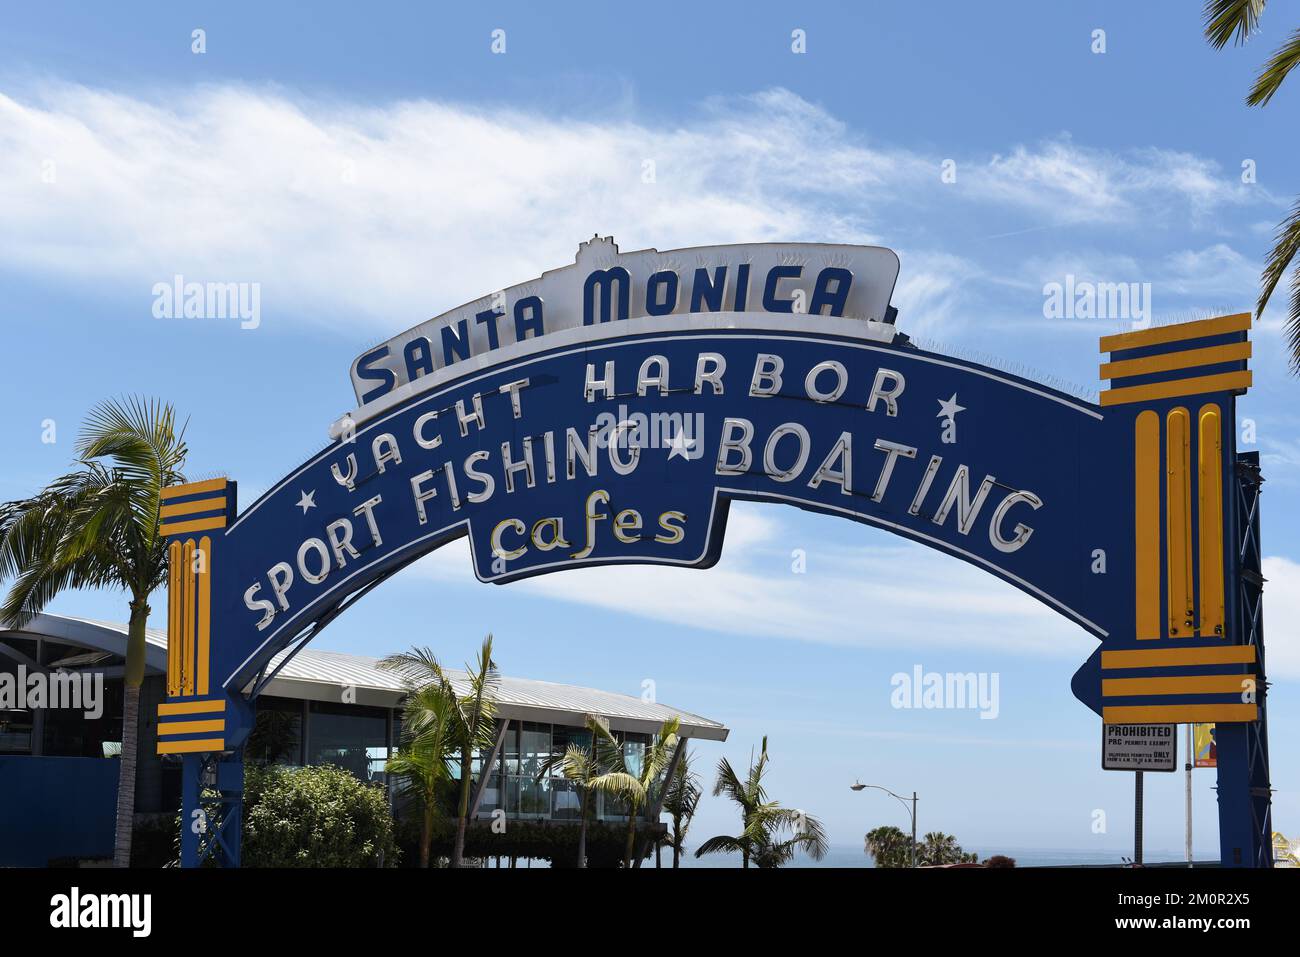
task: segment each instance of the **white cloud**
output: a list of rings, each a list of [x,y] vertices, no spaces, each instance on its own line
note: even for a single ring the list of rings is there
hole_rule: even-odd
[[[1300,564],[1287,558],[1276,556],[1263,558],[1262,569],[1265,579],[1263,616],[1266,662],[1269,679],[1300,679]]]
[[[1288,485],[1295,484],[1296,473],[1300,471],[1300,440],[1278,440],[1262,435],[1260,439],[1261,451],[1261,465],[1269,480]]]
[[[1084,661],[1096,646],[1096,640],[1037,601],[979,569],[929,548],[890,537],[858,546],[830,545],[814,532],[799,531],[774,506],[737,502],[731,508],[723,557],[713,569],[702,570],[660,566],[623,565],[576,569],[522,580],[507,587],[539,598],[588,606],[726,634],[864,647],[979,648]],[[1264,618],[1270,679],[1300,679],[1300,564],[1283,557],[1267,557],[1262,564],[1266,580]],[[475,586],[467,540],[461,539],[420,560],[417,572],[450,586]],[[806,549],[807,573],[791,572],[792,549]],[[798,526],[835,520],[805,517]]]
[[[365,325],[387,332],[569,261],[580,238],[611,232],[627,249],[769,239],[905,243],[919,229],[916,205],[982,217],[1026,211],[1037,222],[1106,224],[1158,214],[1163,222],[1242,197],[1210,162],[1185,154],[1134,151],[1124,155],[1080,147],[1064,137],[993,158],[959,156],[957,184],[939,183],[941,157],[872,145],[823,109],[784,89],[706,101],[677,125],[605,118],[595,121],[425,100],[369,105],[305,98],[235,85],[163,91],[153,100],[56,83],[0,99],[0,266],[138,290],[145,309],[152,284],[180,273],[197,280],[262,282],[262,313],[270,324],[289,318]],[[953,313],[954,281],[980,273],[932,246],[910,251],[899,298],[916,319]],[[642,182],[645,161],[654,162],[655,183]]]
[[[982,278],[982,272],[976,265],[958,256],[920,252],[913,254],[902,251],[899,259],[905,258],[908,267],[902,270],[891,303],[897,308],[909,335],[915,340],[942,333],[950,336],[966,325],[966,318],[969,314],[970,283]]]
[[[1017,145],[1008,156],[998,155],[970,172],[971,188],[983,200],[1010,203],[1037,214],[1047,223],[1092,224],[1135,222],[1140,216],[1146,226],[1166,224],[1170,211],[1197,219],[1220,206],[1267,201],[1269,196],[1257,187],[1242,185],[1237,177],[1222,172],[1216,162],[1187,153],[1150,148],[1122,153],[1076,145],[1064,135],[1033,149]]]
[[[275,94],[234,87],[205,88],[175,95],[164,105],[67,85],[28,103],[0,96],[0,205],[7,211],[0,235],[0,263],[56,275],[128,281],[143,290],[178,273],[207,280],[262,282],[264,314],[286,309],[333,319],[359,314],[401,326],[571,260],[578,242],[596,231],[614,234],[626,248],[780,239],[870,242],[861,219],[833,201],[876,184],[893,161],[851,142],[842,127],[822,111],[783,90],[712,105],[693,126],[661,129],[629,122],[585,122],[418,100],[379,107],[294,102]],[[645,161],[655,163],[655,183],[642,182]],[[53,162],[54,183],[41,182],[45,161]]]
[[[577,569],[523,580],[508,586],[538,597],[593,606],[650,619],[729,634],[854,646],[994,648],[1085,660],[1095,646],[1095,640],[1035,600],[978,569],[927,548],[899,540],[855,547],[833,545],[794,530],[774,507],[733,502],[722,559],[714,568],[703,570],[658,566],[610,566]],[[427,575],[446,584],[470,586],[473,580],[467,542],[462,539],[423,559],[418,567]],[[791,571],[793,548],[806,550],[807,571],[799,575]]]

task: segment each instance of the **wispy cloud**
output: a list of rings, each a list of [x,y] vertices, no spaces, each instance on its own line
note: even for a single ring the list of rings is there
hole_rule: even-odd
[[[1224,171],[1215,161],[1184,152],[1150,148],[1122,153],[1077,145],[1066,135],[1032,148],[1017,145],[1009,154],[996,156],[971,170],[972,189],[980,199],[1013,204],[1040,216],[1046,224],[1093,224],[1134,222],[1141,216],[1148,224],[1168,224],[1171,202],[1178,220],[1197,219],[1224,205],[1247,205],[1271,199],[1259,186],[1242,184],[1235,175]]]
[[[143,307],[152,284],[180,273],[197,280],[261,282],[265,320],[297,319],[391,330],[569,261],[579,238],[613,232],[626,248],[759,240],[884,241],[903,247],[907,259],[899,301],[933,326],[954,313],[955,282],[974,282],[981,273],[916,224],[918,207],[995,222],[1009,231],[1061,223],[1106,225],[1160,215],[1165,222],[1252,198],[1211,162],[1191,155],[1146,150],[1120,154],[1082,147],[1063,137],[996,156],[958,156],[956,184],[940,182],[941,156],[873,143],[818,106],[784,89],[705,101],[674,126],[611,117],[593,120],[426,100],[369,105],[299,97],[236,85],[167,90],[150,100],[71,85],[47,85],[0,99],[0,267],[140,289]]]
[[[1300,679],[1300,564],[1285,557],[1266,557],[1262,563],[1262,571],[1267,583],[1264,590],[1264,616],[1268,674],[1271,679]]]
[[[627,565],[575,569],[519,581],[508,587],[547,600],[595,607],[728,635],[896,650],[900,647],[986,649],[1083,662],[1096,646],[1095,639],[1034,599],[970,565],[917,544],[894,540],[858,545],[831,544],[802,520],[796,523],[772,507],[741,502],[732,506],[723,557],[709,570]],[[1270,677],[1300,679],[1300,564],[1280,556],[1264,560]],[[448,586],[477,587],[464,538],[420,560],[418,572]],[[804,549],[806,572],[793,573],[794,549]]]
[[[787,523],[772,507],[737,502],[732,508],[722,560],[710,570],[652,566],[614,566],[580,569],[520,581],[509,586],[542,598],[597,607],[725,634],[868,647],[981,647],[1084,660],[1096,644],[1093,638],[1023,593],[958,560],[903,541],[853,547],[829,544],[800,524]],[[469,586],[474,582],[464,539],[423,559],[418,567],[438,581]],[[794,549],[804,549],[806,572],[794,573]]]

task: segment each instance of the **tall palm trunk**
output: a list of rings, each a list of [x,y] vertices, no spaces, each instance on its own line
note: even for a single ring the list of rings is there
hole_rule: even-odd
[[[580,805],[580,824],[577,854],[577,868],[586,868],[586,843],[588,824],[588,812],[589,790],[583,787]]]
[[[135,793],[138,746],[139,708],[145,661],[145,630],[150,609],[143,598],[136,597],[131,601],[126,661],[124,672],[124,705],[114,848],[114,867],[130,868],[134,817]]]
[[[116,816],[114,851],[114,867],[126,868],[130,867],[135,798],[137,734],[140,694],[140,685],[126,684],[124,691],[123,723]]]
[[[635,846],[635,830],[637,809],[635,805],[630,804],[629,808],[628,823],[626,837],[624,860],[624,864],[625,868],[631,868],[633,859]]]
[[[429,793],[426,797],[422,818],[422,828],[420,846],[420,867],[427,870],[430,865],[430,852],[433,816],[434,816],[434,800],[433,795]]]
[[[461,755],[461,783],[458,813],[457,831],[450,863],[450,867],[455,868],[461,867],[463,858],[469,808],[471,783],[471,761],[472,753],[470,748],[462,748]]]

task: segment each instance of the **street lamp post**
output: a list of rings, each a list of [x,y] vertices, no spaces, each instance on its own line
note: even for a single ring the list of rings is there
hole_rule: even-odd
[[[912,833],[910,861],[910,867],[914,869],[916,865],[916,852],[917,846],[916,837],[917,825],[916,813],[917,795],[915,790],[910,799],[910,808],[908,799],[881,786],[865,784],[856,781],[850,788],[857,793],[868,788],[880,790],[892,797],[900,801],[909,812],[911,821]]]

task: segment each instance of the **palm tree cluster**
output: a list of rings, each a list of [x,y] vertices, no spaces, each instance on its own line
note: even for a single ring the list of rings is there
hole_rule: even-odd
[[[671,765],[679,742],[680,718],[674,717],[664,723],[639,760],[629,761],[630,755],[609,730],[608,722],[598,716],[588,715],[585,722],[591,744],[571,741],[563,752],[554,755],[539,769],[539,778],[556,770],[578,790],[580,799],[577,867],[586,867],[586,839],[590,811],[596,794],[603,794],[620,803],[627,812],[623,866],[630,869],[638,856],[635,836],[636,824],[642,809],[646,807]],[[681,768],[676,769],[673,781],[680,780]]]
[[[1257,32],[1267,0],[1206,0],[1202,14],[1206,39],[1217,50],[1231,42],[1242,46]],[[1277,228],[1274,245],[1266,259],[1256,311],[1257,318],[1261,316],[1277,285],[1300,253],[1300,199]],[[1264,106],[1273,98],[1292,69],[1300,63],[1300,29],[1296,29],[1267,60],[1246,97],[1248,106]],[[1291,297],[1286,325],[1292,371],[1300,373],[1300,267],[1291,276]]]
[[[0,626],[22,628],[65,589],[104,588],[126,591],[130,619],[124,674],[124,703],[113,865],[129,867],[134,817],[140,695],[144,677],[149,597],[168,577],[168,551],[158,528],[162,489],[185,481],[181,471],[188,451],[173,406],[154,400],[133,398],[102,403],[91,411],[76,442],[76,470],[60,477],[32,497],[0,504],[0,580],[14,579],[0,606]]]
[[[912,838],[896,826],[881,826],[867,833],[865,840],[865,850],[873,859],[877,868],[906,868],[912,866]],[[923,867],[979,862],[979,854],[964,851],[953,836],[939,831],[926,833],[916,845],[916,865]],[[986,866],[1014,866],[1014,860],[998,855],[984,862]]]
[[[474,755],[496,750],[496,697],[501,677],[492,656],[493,638],[488,634],[466,679],[458,684],[447,673],[429,648],[417,648],[382,659],[379,666],[400,673],[407,687],[400,748],[386,765],[403,792],[413,797],[421,810],[420,867],[429,867],[433,828],[442,794],[453,784],[458,790],[456,835],[449,866],[460,867],[463,862],[466,832],[470,817]],[[581,799],[577,857],[578,867],[585,867],[587,832],[593,795],[606,794],[627,808],[627,824],[623,864],[630,868],[636,855],[636,822],[666,771],[678,743],[679,718],[667,720],[639,760],[634,762],[602,719],[590,715],[585,723],[591,739],[589,745],[574,742],[542,764],[539,777],[558,771],[578,789]]]
[[[903,868],[911,866],[912,838],[896,826],[880,826],[868,832],[865,838],[865,850],[873,859],[877,868]]]
[[[428,868],[433,823],[439,786],[452,779],[452,763],[457,764],[459,788],[456,835],[449,866],[459,868],[463,861],[466,830],[470,813],[473,755],[495,747],[495,696],[501,678],[492,657],[493,636],[489,634],[484,640],[463,688],[459,689],[427,647],[389,656],[381,661],[379,666],[400,673],[409,690],[403,714],[402,746],[386,765],[405,790],[417,798],[422,810],[420,865]]]
[[[679,868],[681,856],[684,852],[686,836],[702,795],[699,776],[691,767],[691,753],[684,752],[678,764],[676,773],[666,786],[662,806],[672,823],[661,844],[672,848],[672,868]]]
[[[696,858],[713,853],[740,853],[743,867],[776,868],[788,863],[800,849],[816,860],[821,861],[828,851],[824,829],[819,820],[798,810],[787,808],[768,797],[764,783],[769,764],[767,740],[764,736],[758,760],[752,759],[743,780],[725,757],[719,761],[713,796],[724,795],[738,806],[741,816],[742,829],[738,835],[719,835],[704,841],[696,851]]]

